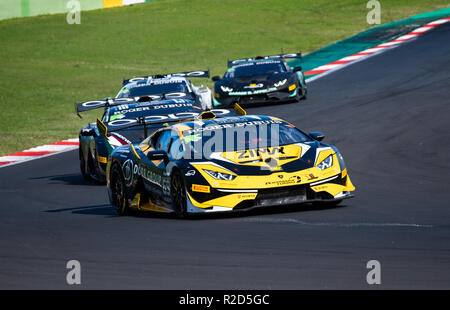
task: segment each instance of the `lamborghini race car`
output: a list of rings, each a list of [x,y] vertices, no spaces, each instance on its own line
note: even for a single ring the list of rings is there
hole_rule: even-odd
[[[344,199],[352,197],[355,188],[350,180],[344,160],[336,147],[322,143],[323,135],[316,132],[306,134],[287,122],[274,117],[247,115],[219,118],[211,112],[203,112],[196,121],[185,122],[172,125],[157,131],[142,142],[116,148],[111,154],[107,166],[107,187],[111,204],[115,206],[119,214],[124,214],[131,210],[141,210],[163,212],[174,212],[180,217],[194,213],[237,211],[269,206],[280,206],[310,202],[318,204],[336,204]]]
[[[145,101],[149,98],[152,100],[159,99],[186,99],[191,100],[202,106],[203,109],[212,109],[212,93],[210,89],[204,85],[196,86],[187,78],[190,77],[200,77],[209,78],[209,71],[194,71],[192,72],[185,72],[141,77],[137,77],[130,79],[125,79],[123,82],[123,87],[116,96],[116,98],[133,98]]]
[[[214,89],[215,93],[213,101],[213,106],[230,106],[236,102],[242,105],[276,103],[297,102],[302,99],[306,99],[307,91],[305,80],[301,67],[290,68],[283,59],[286,58],[301,58],[301,53],[259,57],[230,61],[228,63],[228,69],[221,80],[220,76],[215,76],[211,79],[215,82]]]
[[[175,99],[159,100],[144,102],[137,102],[131,98],[121,98],[96,101],[92,101],[76,104],[77,113],[98,108],[104,108],[103,117],[95,123],[92,123],[82,128],[79,134],[79,149],[80,169],[84,178],[89,179],[93,179],[100,182],[105,182],[105,171],[108,156],[113,149],[120,146],[141,141],[158,129],[180,121],[192,119],[200,114],[203,110],[201,106],[193,101],[182,99]],[[232,111],[223,109],[214,109],[213,111],[219,115],[233,115]]]

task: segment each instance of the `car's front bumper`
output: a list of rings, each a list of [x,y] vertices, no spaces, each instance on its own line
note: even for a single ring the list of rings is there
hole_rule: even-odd
[[[217,107],[221,106],[228,107],[236,103],[243,106],[254,105],[259,105],[279,103],[285,103],[294,102],[298,100],[298,96],[297,95],[300,90],[297,88],[291,92],[281,91],[275,91],[267,93],[260,94],[240,95],[229,95],[222,98],[214,98],[214,106]]]
[[[317,202],[329,202],[338,201],[354,197],[353,192],[355,189],[348,176],[338,175],[338,179],[329,177],[329,181],[325,180],[307,184],[279,187],[256,189],[228,190],[224,190],[223,195],[213,199],[201,202],[197,201],[188,191],[187,200],[187,212],[192,213],[219,212],[230,211],[239,211],[250,210],[256,208],[289,205]]]

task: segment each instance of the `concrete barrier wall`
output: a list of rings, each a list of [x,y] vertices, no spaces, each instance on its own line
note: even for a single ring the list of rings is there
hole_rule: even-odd
[[[47,14],[64,13],[69,11],[67,5],[70,0],[0,0],[0,20],[10,18],[32,16],[43,14]],[[81,6],[81,10],[90,10],[95,9],[115,7],[151,1],[152,0],[78,0]]]

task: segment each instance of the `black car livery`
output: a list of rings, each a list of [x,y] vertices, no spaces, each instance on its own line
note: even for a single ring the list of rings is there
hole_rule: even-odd
[[[260,57],[230,61],[228,63],[228,69],[222,78],[215,76],[211,79],[215,80],[213,104],[215,107],[220,106],[229,106],[236,102],[241,105],[260,104],[284,102],[296,102],[301,99],[305,99],[307,91],[306,86],[305,79],[300,67],[290,68],[283,59],[286,58],[301,58],[301,53],[296,54],[289,54]]]

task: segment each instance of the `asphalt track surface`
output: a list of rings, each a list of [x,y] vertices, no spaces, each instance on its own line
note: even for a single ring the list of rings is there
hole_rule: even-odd
[[[80,260],[82,268],[82,288],[99,289],[384,289],[450,288],[450,119],[450,23],[438,27],[415,40],[337,71],[309,84],[309,99],[301,103],[248,109],[253,114],[267,114],[287,119],[306,131],[323,131],[326,136],[325,141],[336,145],[344,155],[352,179],[357,189],[357,197],[337,208],[317,209],[307,206],[281,207],[236,216],[181,220],[167,216],[141,215],[118,217],[108,203],[105,187],[84,182],[78,170],[77,152],[73,151],[0,169],[0,289],[73,289],[66,282],[66,261],[73,259]],[[374,287],[366,284],[366,263],[373,258],[381,263],[381,285]]]

